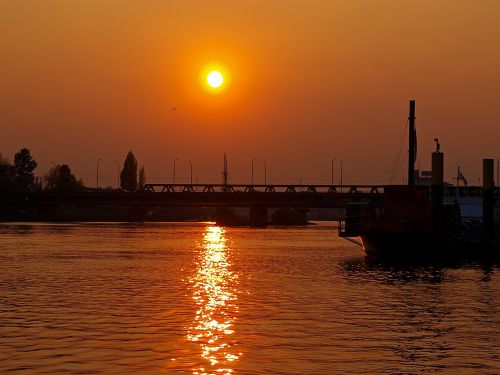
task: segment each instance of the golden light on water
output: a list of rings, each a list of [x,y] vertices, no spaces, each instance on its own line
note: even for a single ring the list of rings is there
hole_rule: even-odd
[[[234,324],[238,314],[237,295],[238,275],[232,271],[226,241],[224,228],[209,225],[206,229],[198,257],[196,274],[191,278],[192,293],[197,309],[193,323],[189,329],[188,340],[198,344],[201,349],[201,358],[208,363],[205,367],[198,367],[193,369],[193,374],[197,375],[206,374],[229,374],[233,372],[231,364],[238,359],[240,355],[231,340],[231,336],[234,332]]]

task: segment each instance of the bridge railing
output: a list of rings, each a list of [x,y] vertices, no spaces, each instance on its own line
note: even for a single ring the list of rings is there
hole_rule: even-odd
[[[148,192],[175,193],[181,192],[200,193],[215,193],[219,192],[232,193],[295,193],[325,194],[346,193],[354,194],[359,193],[382,194],[384,191],[384,185],[316,185],[272,184],[262,185],[240,184],[230,184],[226,185],[222,184],[145,184],[143,190]]]
[[[292,184],[230,184],[226,185],[222,184],[144,184],[143,190],[149,192],[176,193],[180,192],[203,193],[215,193],[219,192],[234,193],[309,193],[313,194],[318,193],[328,193],[332,194],[337,193],[357,193],[384,194],[384,185],[316,185],[312,184],[308,185]],[[444,195],[448,197],[478,197],[482,196],[483,190],[481,186],[462,186],[458,187],[458,193],[456,186],[444,186]],[[498,197],[500,194],[500,188],[497,187],[495,193]]]

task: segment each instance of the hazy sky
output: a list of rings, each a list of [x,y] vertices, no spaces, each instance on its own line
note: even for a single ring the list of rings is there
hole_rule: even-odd
[[[20,147],[28,147],[39,162],[38,174],[44,174],[54,163],[67,163],[88,185],[95,185],[96,162],[101,157],[101,180],[106,185],[116,184],[116,160],[122,163],[127,151],[132,149],[145,168],[149,182],[171,182],[173,158],[177,158],[177,182],[187,181],[189,174],[188,162],[192,160],[195,180],[220,183],[224,150],[228,153],[231,182],[248,182],[251,176],[251,158],[255,158],[256,183],[263,180],[263,160],[267,161],[269,183],[304,182],[329,183],[331,158],[343,160],[345,182],[388,183],[407,123],[409,98],[417,100],[418,167],[429,168],[434,136],[439,138],[445,155],[447,178],[454,176],[459,163],[466,178],[477,183],[483,157],[500,158],[500,0],[432,0],[202,1],[151,1],[101,0],[45,1],[0,0],[0,152],[11,158]],[[226,73],[226,88],[217,95],[206,90],[200,82],[200,73],[214,64]],[[405,172],[407,149],[405,145],[397,180],[401,182]],[[334,175],[338,183],[338,163]]]

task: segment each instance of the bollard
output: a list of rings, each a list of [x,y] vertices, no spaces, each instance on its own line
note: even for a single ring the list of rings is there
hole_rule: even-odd
[[[444,154],[439,151],[439,145],[438,149],[432,153],[432,166],[431,189],[431,198],[432,220],[432,237],[433,245],[438,245],[444,234],[443,201],[443,192],[444,170]]]
[[[494,168],[494,159],[483,159],[483,236],[484,240],[489,241],[493,241],[495,236],[494,217],[494,208],[495,204],[494,191],[494,178],[493,174]]]

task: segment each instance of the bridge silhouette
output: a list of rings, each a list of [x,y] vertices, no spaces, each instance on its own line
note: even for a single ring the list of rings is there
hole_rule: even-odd
[[[72,204],[83,206],[129,206],[137,213],[150,207],[243,207],[250,208],[250,223],[257,225],[262,224],[267,216],[268,209],[286,207],[301,209],[324,208],[344,208],[351,204],[369,204],[381,206],[383,202],[384,192],[384,185],[333,185],[265,184],[145,184],[141,190],[136,192],[129,192],[117,190],[94,189],[90,191],[67,193],[45,192],[32,193],[29,197],[27,202],[43,208]],[[480,197],[482,193],[482,187],[460,186],[457,193],[457,186],[444,186],[444,197],[449,200],[456,196],[471,197]],[[498,187],[496,193],[500,194]]]
[[[67,193],[47,192],[32,193],[29,198],[29,203],[37,207],[42,211],[49,211],[55,207],[74,204],[81,207],[106,206],[125,206],[130,207],[131,216],[140,218],[143,212],[150,207],[177,207],[250,208],[250,225],[264,225],[267,221],[268,209],[287,207],[298,209],[323,208],[343,208],[352,203],[381,204],[383,197],[383,185],[272,185],[204,184],[144,184],[142,191],[130,192],[115,190],[97,190]]]

